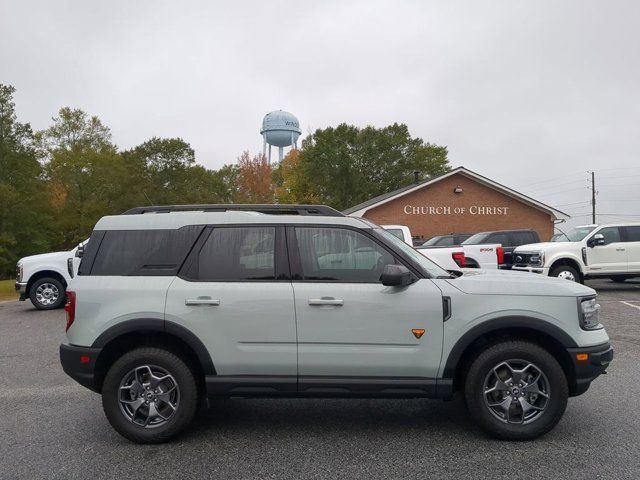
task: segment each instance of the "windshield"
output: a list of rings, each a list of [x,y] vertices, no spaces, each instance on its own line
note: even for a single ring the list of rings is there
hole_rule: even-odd
[[[582,227],[576,227],[566,232],[562,232],[554,236],[551,241],[554,242],[578,242],[582,240],[591,232],[597,227],[594,226],[586,226]]]
[[[399,239],[387,230],[380,228],[374,230],[391,243],[395,245],[417,263],[434,278],[451,278],[451,275],[445,270],[433,262],[403,241]]]
[[[423,243],[422,246],[427,246],[434,245],[443,237],[438,236],[430,239]]]
[[[475,245],[483,243],[486,237],[486,232],[482,232],[471,236],[464,241],[463,240],[462,245]]]

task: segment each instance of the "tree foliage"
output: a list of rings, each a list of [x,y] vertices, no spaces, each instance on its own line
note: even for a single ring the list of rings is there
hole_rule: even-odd
[[[238,172],[237,177],[237,187],[238,189],[236,199],[238,203],[273,203],[274,199],[274,191],[272,181],[272,170],[265,156],[261,154],[252,157],[247,150],[238,158],[237,165]]]

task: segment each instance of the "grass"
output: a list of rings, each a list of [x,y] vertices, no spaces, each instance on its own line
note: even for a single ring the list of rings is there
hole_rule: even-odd
[[[15,280],[8,279],[10,280],[0,280],[0,301],[13,300],[17,300],[19,296],[18,292],[15,291]]]

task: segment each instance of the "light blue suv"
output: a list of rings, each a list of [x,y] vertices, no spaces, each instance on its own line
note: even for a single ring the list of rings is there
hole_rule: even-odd
[[[69,283],[67,307],[67,342],[59,347],[63,369],[81,384],[101,394],[104,410],[114,429],[130,440],[147,443],[167,441],[188,426],[202,397],[410,397],[448,398],[461,391],[472,415],[484,430],[502,439],[532,439],[550,430],[561,418],[569,396],[582,394],[613,358],[608,336],[599,321],[595,291],[582,285],[533,274],[478,270],[446,271],[391,234],[364,219],[346,217],[329,207],[304,205],[201,205],[138,208],[121,215],[102,218],[96,225],[75,278]]]

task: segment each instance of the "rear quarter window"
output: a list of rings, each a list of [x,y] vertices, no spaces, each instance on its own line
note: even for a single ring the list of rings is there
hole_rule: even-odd
[[[176,275],[178,270],[203,228],[202,226],[186,226],[179,229],[165,230],[122,230],[104,231],[100,244],[90,245],[97,250],[94,255],[88,255],[94,257],[90,268],[85,262],[84,257],[79,274],[97,276],[171,276]]]

